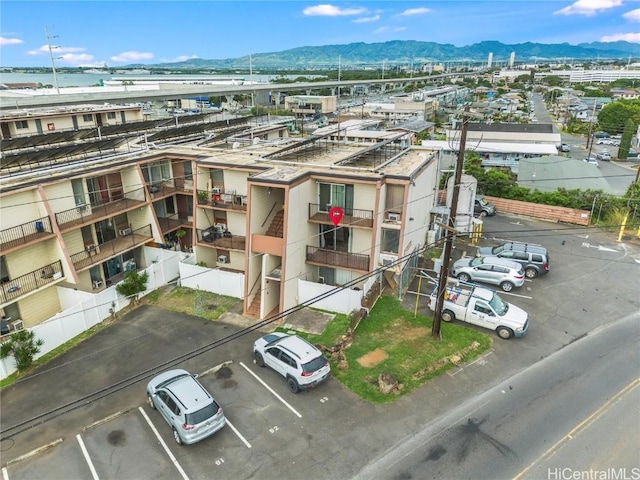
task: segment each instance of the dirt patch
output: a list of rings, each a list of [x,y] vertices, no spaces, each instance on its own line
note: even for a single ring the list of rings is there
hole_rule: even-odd
[[[378,348],[378,349],[372,351],[368,353],[357,359],[357,362],[362,366],[366,368],[374,366],[388,358],[388,354],[382,349]]]

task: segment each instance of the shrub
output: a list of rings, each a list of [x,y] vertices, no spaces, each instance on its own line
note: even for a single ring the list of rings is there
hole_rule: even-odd
[[[17,369],[21,372],[26,370],[32,365],[35,355],[40,352],[41,347],[44,343],[42,339],[35,339],[35,332],[27,330],[21,330],[11,336],[9,340],[0,345],[0,358],[4,359],[11,355],[15,358]]]

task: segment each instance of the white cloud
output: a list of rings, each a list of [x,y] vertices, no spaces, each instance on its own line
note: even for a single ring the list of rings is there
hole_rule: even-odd
[[[576,2],[569,6],[554,12],[554,14],[568,15],[572,15],[576,14],[588,16],[593,16],[600,12],[616,7],[621,6],[623,2],[622,0],[577,0]]]
[[[88,66],[94,59],[93,55],[88,54],[84,54],[66,53],[59,57],[58,58],[61,63],[66,63],[73,66]]]
[[[377,15],[375,15],[371,17],[363,17],[353,20],[354,23],[365,23],[378,21],[381,18],[380,15],[375,14]]]
[[[408,9],[398,14],[397,16],[412,16],[425,14],[430,12],[431,11],[429,8],[423,7],[417,7],[419,8],[414,8]]]
[[[61,55],[72,53],[82,52],[86,50],[85,48],[81,47],[69,47],[55,46],[51,46],[51,50],[54,55]],[[27,53],[30,55],[34,55],[49,54],[49,46],[46,44],[34,50],[29,50]]]
[[[624,13],[623,15],[624,18],[633,22],[640,22],[640,9],[637,9]]]
[[[374,31],[375,34],[388,33],[392,33],[404,31],[406,30],[406,27],[394,27],[384,26],[379,28]]]
[[[0,46],[2,46],[15,45],[24,43],[24,41],[20,39],[16,38],[10,38],[0,37]]]
[[[364,14],[368,11],[364,8],[341,8],[333,5],[327,4],[321,4],[309,7],[308,7],[303,10],[303,14],[307,16],[342,16],[359,15]]]
[[[123,52],[117,55],[110,57],[110,60],[117,62],[134,62],[142,60],[148,60],[152,59],[154,55],[148,52],[143,52],[129,51],[127,52]]]
[[[609,35],[601,37],[600,42],[606,42],[625,41],[633,43],[640,43],[640,33],[621,33],[617,34]]]

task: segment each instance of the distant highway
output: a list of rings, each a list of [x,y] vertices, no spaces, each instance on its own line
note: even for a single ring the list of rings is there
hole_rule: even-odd
[[[65,94],[62,88],[59,95],[54,91],[49,92],[45,95],[27,95],[9,90],[0,91],[0,108],[4,109],[27,108],[94,103],[131,103],[143,101],[165,101],[202,95],[215,96],[258,93],[263,92],[298,90],[316,90],[326,88],[342,88],[367,85],[381,85],[390,84],[399,86],[426,81],[433,82],[451,77],[455,77],[476,75],[480,72],[469,72],[467,73],[450,73],[409,78],[392,78],[364,80],[351,80],[273,84],[227,85],[209,85],[203,84],[174,86],[158,90],[140,91],[127,91],[125,86],[121,91],[100,91],[100,87],[96,87],[94,92]]]

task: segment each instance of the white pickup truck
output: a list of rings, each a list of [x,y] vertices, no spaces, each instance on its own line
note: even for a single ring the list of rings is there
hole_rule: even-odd
[[[473,285],[452,282],[448,284],[445,290],[445,298],[441,318],[444,322],[450,322],[456,319],[496,331],[497,335],[505,340],[514,337],[522,337],[526,333],[528,326],[528,314],[520,308],[504,301],[491,289]],[[429,308],[435,311],[437,290],[437,285],[429,299]]]

